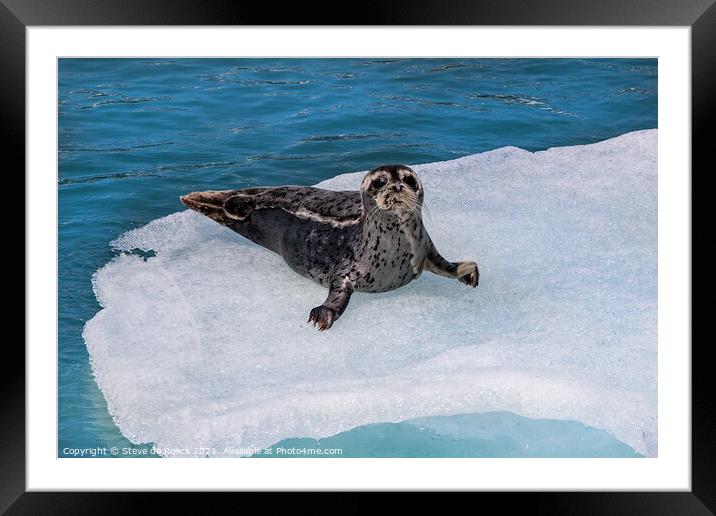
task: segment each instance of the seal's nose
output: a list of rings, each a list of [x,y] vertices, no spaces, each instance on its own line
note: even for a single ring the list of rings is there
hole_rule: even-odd
[[[403,188],[403,187],[402,183],[394,183],[391,187],[393,191],[398,192],[400,192]]]

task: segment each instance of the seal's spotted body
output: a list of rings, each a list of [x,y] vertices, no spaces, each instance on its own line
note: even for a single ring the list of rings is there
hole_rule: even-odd
[[[180,198],[188,207],[205,215],[280,255],[294,271],[327,287],[330,291],[324,304],[312,310],[309,319],[322,330],[329,328],[344,311],[353,292],[385,292],[402,286],[419,277],[423,270],[454,278],[474,287],[478,284],[479,274],[475,262],[448,262],[438,253],[422,223],[421,213],[423,188],[413,170],[406,166],[395,165],[376,168],[365,176],[360,191],[329,191],[316,188],[291,186],[224,191],[195,192]]]

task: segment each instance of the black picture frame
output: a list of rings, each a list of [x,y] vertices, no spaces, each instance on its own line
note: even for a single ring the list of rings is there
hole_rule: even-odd
[[[523,0],[430,0],[419,4],[408,1],[364,1],[347,10],[303,3],[286,3],[280,6],[224,0],[198,2],[187,0],[0,0],[0,38],[2,137],[5,162],[14,156],[13,162],[24,170],[25,98],[25,31],[28,26],[137,25],[402,25],[525,25],[690,26],[692,59],[692,170],[700,168],[703,174],[713,171],[712,165],[707,169],[709,146],[708,131],[714,124],[714,95],[716,83],[716,7],[713,0],[541,0],[528,3]],[[479,494],[481,498],[499,504],[501,511],[522,508],[541,514],[662,514],[667,515],[712,514],[716,507],[714,460],[716,456],[714,419],[711,398],[714,387],[705,341],[671,343],[692,348],[692,492],[575,492]],[[0,436],[0,510],[9,514],[78,514],[155,512],[168,506],[153,493],[25,493],[25,352],[18,343],[6,338],[0,400]],[[198,500],[190,500],[183,494],[172,498],[188,511],[194,503],[206,509],[205,494]],[[343,498],[338,507],[359,507],[353,501]]]

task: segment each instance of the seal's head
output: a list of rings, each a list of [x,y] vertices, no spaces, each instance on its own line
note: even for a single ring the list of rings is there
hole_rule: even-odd
[[[419,215],[424,195],[422,184],[416,174],[410,167],[402,165],[386,165],[371,170],[363,179],[360,190],[364,208],[366,213],[370,213],[376,210],[382,210],[383,212],[394,213],[402,218],[415,213]]]

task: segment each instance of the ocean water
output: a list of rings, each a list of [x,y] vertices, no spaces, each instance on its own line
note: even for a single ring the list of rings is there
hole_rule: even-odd
[[[372,457],[388,458],[425,457],[457,458],[464,457],[510,457],[517,458],[540,457],[578,457],[582,458],[607,457],[637,457],[641,455],[606,431],[589,427],[573,421],[526,418],[509,412],[488,412],[475,414],[464,414],[411,419],[395,423],[379,423],[360,426],[323,439],[300,438],[285,439],[268,448],[257,451],[253,456],[260,458],[301,458]]]
[[[509,146],[535,151],[552,147],[591,143],[657,125],[657,60],[607,59],[479,59],[475,60],[419,59],[241,60],[61,59],[59,65],[59,154],[59,456],[65,448],[131,446],[111,419],[105,399],[93,378],[82,328],[101,309],[92,289],[92,275],[121,252],[108,244],[126,232],[183,209],[177,196],[191,190],[238,188],[257,185],[314,184],[344,173],[368,169],[383,163],[432,163]],[[405,441],[404,456],[427,455],[436,438],[432,435],[421,443],[419,437]],[[370,456],[370,432],[375,432],[375,450],[385,446],[385,433],[376,427],[359,438]],[[483,449],[465,444],[465,449],[481,454],[513,455],[513,447]],[[574,432],[574,422],[564,421],[564,436]],[[505,415],[508,426],[514,430],[517,420]]]

